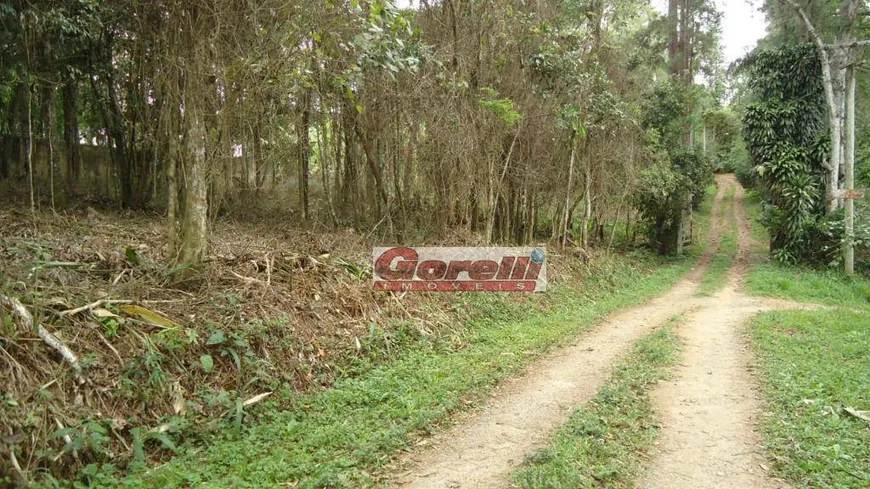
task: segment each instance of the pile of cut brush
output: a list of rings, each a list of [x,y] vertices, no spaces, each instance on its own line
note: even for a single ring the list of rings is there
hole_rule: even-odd
[[[453,294],[388,294],[371,291],[370,241],[350,230],[316,233],[226,222],[215,222],[208,261],[192,270],[166,267],[165,220],[158,216],[90,213],[54,215],[9,211],[0,213],[0,376],[4,379],[0,399],[0,469],[16,483],[68,481],[83,477],[89,465],[112,463],[120,470],[132,463],[147,464],[177,452],[180,439],[193,443],[227,424],[288,406],[300,391],[328,386],[337,378],[384,360],[415,341],[461,327],[469,308]],[[505,301],[530,301],[515,295]]]

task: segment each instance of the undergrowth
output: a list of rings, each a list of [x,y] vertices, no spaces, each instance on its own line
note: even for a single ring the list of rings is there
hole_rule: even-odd
[[[616,256],[573,291],[563,286],[550,291],[552,305],[547,311],[505,307],[499,296],[487,294],[465,295],[475,312],[464,327],[442,338],[424,338],[413,348],[408,348],[388,363],[371,367],[354,377],[342,378],[329,390],[295,397],[288,410],[264,409],[253,423],[239,423],[235,430],[227,429],[206,446],[190,444],[179,447],[181,454],[167,463],[124,480],[127,487],[357,487],[375,484],[378,473],[397,451],[444,423],[452,413],[482,401],[497,382],[519,371],[550,348],[563,343],[613,311],[643,302],[669,288],[691,265],[690,260],[666,261],[638,252],[630,257]],[[88,479],[96,487],[118,485],[109,467],[103,467],[97,476]]]

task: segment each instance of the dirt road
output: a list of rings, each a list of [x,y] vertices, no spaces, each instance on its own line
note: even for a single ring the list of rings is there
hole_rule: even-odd
[[[698,307],[678,331],[683,343],[683,353],[673,381],[661,384],[653,393],[653,402],[662,419],[662,436],[657,454],[640,486],[645,489],[716,488],[736,488],[758,489],[788,487],[782,482],[770,479],[766,473],[767,467],[755,428],[760,411],[757,389],[747,367],[751,358],[741,329],[748,319],[758,312],[775,307],[765,302],[744,296],[738,292],[739,282],[747,267],[750,254],[750,233],[742,205],[743,190],[731,176],[718,176],[720,188],[736,185],[734,210],[738,228],[739,251],[725,288],[713,297],[698,301]]]
[[[742,204],[744,192],[732,175],[718,175],[709,250],[687,277],[665,294],[646,305],[618,313],[583,336],[573,345],[558,351],[529,368],[524,375],[502,385],[484,409],[432,439],[427,448],[409,454],[401,465],[410,469],[394,479],[394,486],[406,488],[488,488],[510,487],[509,473],[521,464],[524,456],[547,441],[552,430],[566,421],[572,410],[591,399],[632,344],[675,314],[688,313],[688,320],[677,330],[685,347],[673,381],[661,384],[653,393],[653,402],[662,419],[662,435],[657,452],[639,486],[643,488],[786,488],[786,484],[768,477],[765,459],[755,429],[760,411],[758,392],[747,367],[751,359],[741,328],[757,312],[795,305],[746,297],[739,292],[740,281],[747,268],[751,249],[750,229]],[[718,243],[725,218],[737,221],[739,251],[724,289],[711,298],[697,298],[693,295]],[[734,187],[734,216],[723,216],[722,197]]]
[[[673,315],[690,312],[689,321],[679,330],[686,347],[674,381],[655,391],[655,403],[664,420],[661,450],[641,487],[662,488],[697,487],[762,488],[783,486],[766,478],[754,426],[759,407],[752,379],[746,373],[747,353],[740,327],[751,315],[772,306],[740,295],[736,288],[748,262],[750,246],[749,225],[744,216],[742,204],[743,190],[731,175],[719,175],[719,189],[714,202],[709,251],[690,274],[667,293],[647,304],[615,315],[581,337],[574,345],[560,350],[529,368],[524,375],[502,385],[484,409],[432,439],[428,447],[409,454],[401,464],[407,470],[393,481],[398,488],[491,488],[510,487],[509,474],[522,462],[523,456],[547,440],[552,430],[566,421],[572,410],[591,399],[632,344]],[[693,295],[720,237],[723,219],[721,202],[727,190],[735,186],[734,218],[739,224],[739,254],[725,290],[710,299],[698,299]]]

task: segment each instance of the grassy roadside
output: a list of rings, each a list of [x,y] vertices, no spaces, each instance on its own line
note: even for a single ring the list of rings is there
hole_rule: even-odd
[[[745,283],[745,291],[753,295],[857,309],[870,309],[870,281],[857,277],[849,277],[836,270],[784,266],[759,256],[767,253],[769,237],[764,227],[758,220],[761,210],[761,203],[756,193],[749,191],[744,202],[747,215],[750,220],[754,254],[753,265]]]
[[[870,410],[868,391],[870,384],[870,315],[841,310],[812,312],[802,311],[779,311],[760,315],[751,323],[750,331],[770,415],[763,424],[767,446],[776,460],[773,471],[792,482],[796,488],[824,487],[837,489],[870,487],[870,427],[867,422],[847,414],[843,409],[850,407],[860,410]]]
[[[760,255],[767,255],[769,248],[769,242],[770,238],[765,227],[761,224],[760,219],[762,208],[762,202],[758,192],[752,189],[747,189],[744,195],[743,203],[746,216],[750,223],[750,233],[752,244],[751,250],[753,254]]]
[[[800,311],[778,311],[761,314],[751,322],[749,331],[769,415],[762,424],[766,445],[775,458],[774,472],[798,488],[824,487],[837,489],[870,487],[870,428],[866,422],[845,413],[846,407],[870,411],[870,316],[852,311],[870,309],[870,282],[857,277],[848,277],[838,271],[786,266],[757,257],[767,252],[769,237],[757,219],[761,210],[760,202],[753,192],[748,192],[745,207],[752,221],[753,252],[756,257],[744,288],[749,294],[841,307],[848,310]]]
[[[515,472],[513,479],[522,488],[628,487],[641,470],[645,452],[653,445],[659,434],[655,421],[656,415],[651,405],[647,390],[650,385],[668,376],[667,368],[673,365],[678,357],[679,342],[672,327],[683,318],[676,316],[666,325],[638,342],[631,353],[617,368],[611,379],[587,405],[575,411],[568,422],[555,433],[551,442],[528,457],[524,467]]]
[[[849,277],[838,271],[832,270],[819,270],[801,267],[790,267],[771,262],[755,265],[746,281],[746,292],[755,295],[858,309],[870,309],[870,281],[857,277]]]
[[[358,377],[338,381],[332,389],[297,398],[293,409],[263,414],[256,425],[246,429],[240,422],[205,448],[194,446],[180,447],[180,454],[162,466],[138,474],[123,481],[127,487],[292,487],[360,487],[376,483],[376,474],[398,449],[408,446],[418,436],[447,421],[451,413],[467,408],[486,396],[497,382],[522,370],[524,366],[550,348],[565,342],[611,312],[642,303],[670,287],[692,265],[692,260],[662,260],[643,254],[613,257],[612,265],[590,277],[580,295],[564,289],[550,291],[557,303],[549,312],[501,313],[497,301],[484,294],[466,296],[481,313],[451,339],[420,343],[419,347],[401,354],[393,361],[373,368]],[[115,486],[118,482],[105,469],[90,481],[96,486]]]
[[[714,294],[724,285],[727,279],[728,271],[733,263],[738,250],[737,239],[737,226],[733,217],[735,204],[734,197],[736,187],[730,187],[724,196],[721,205],[721,216],[723,216],[722,233],[717,249],[711,259],[710,264],[699,285],[696,296],[706,297]]]

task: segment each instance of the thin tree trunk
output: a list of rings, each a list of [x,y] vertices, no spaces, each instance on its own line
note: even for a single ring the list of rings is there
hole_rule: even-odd
[[[36,207],[34,176],[34,171],[32,157],[33,149],[32,130],[31,88],[28,84],[25,108],[26,116],[26,158],[28,173],[28,177],[30,196],[30,207],[31,213],[35,213]]]
[[[74,194],[77,190],[81,174],[81,156],[79,144],[80,136],[77,115],[77,106],[78,106],[76,82],[73,80],[69,80],[64,84],[63,91],[64,125],[64,137],[67,165],[67,174],[68,190],[70,194]]]
[[[178,264],[197,264],[201,262],[206,252],[208,224],[208,178],[206,156],[206,144],[207,132],[198,107],[189,106],[184,118],[188,118],[186,159],[189,164],[185,165],[183,177],[184,185],[183,214],[180,228],[181,238],[179,243]]]
[[[565,210],[563,219],[562,234],[563,232],[562,243],[563,248],[567,245],[569,218],[571,205],[571,191],[573,180],[573,175],[576,151],[576,136],[572,134],[571,141],[571,149],[569,165],[569,173],[566,191]]]
[[[826,209],[828,213],[836,211],[839,204],[836,194],[838,186],[840,163],[841,159],[840,146],[841,123],[838,99],[834,92],[833,79],[831,71],[832,61],[829,57],[822,39],[817,32],[804,11],[794,0],[788,0],[789,4],[796,10],[803,21],[813,41],[816,45],[821,61],[825,96],[828,107],[829,131],[831,141],[830,160],[826,166],[829,174],[826,184]]]
[[[169,234],[168,241],[169,249],[173,250],[177,249],[178,243],[178,225],[177,221],[178,201],[178,188],[176,176],[176,167],[177,163],[174,157],[170,156],[166,169],[167,191],[167,216],[169,227]]]
[[[324,135],[327,124],[325,118],[318,132],[318,151],[321,168],[322,182],[324,193],[326,199],[333,225],[337,227],[338,221],[332,199],[330,195],[329,168],[327,156],[328,151],[323,150],[327,140]],[[320,102],[321,111],[324,108],[322,96]]]
[[[589,232],[588,230],[592,212],[591,191],[591,163],[587,158],[583,158],[586,160],[585,169],[584,196],[585,207],[584,212],[584,216],[582,222],[582,247],[585,251],[588,247],[589,238],[588,237]]]
[[[856,80],[854,65],[850,65],[847,69],[846,77],[845,138],[845,190],[854,190],[854,163],[855,141],[855,102]],[[854,198],[845,198],[845,218],[844,261],[845,274],[854,275]]]
[[[46,124],[47,128],[46,131],[49,153],[49,177],[50,203],[52,211],[55,212],[55,170],[54,147],[54,135],[55,117],[54,98],[52,95],[51,100],[51,104],[49,108],[49,115]]]
[[[305,223],[309,222],[309,170],[311,148],[310,135],[309,131],[310,127],[310,115],[311,95],[309,90],[303,96],[302,101],[301,118],[299,128],[299,144],[300,166],[300,201]]]

